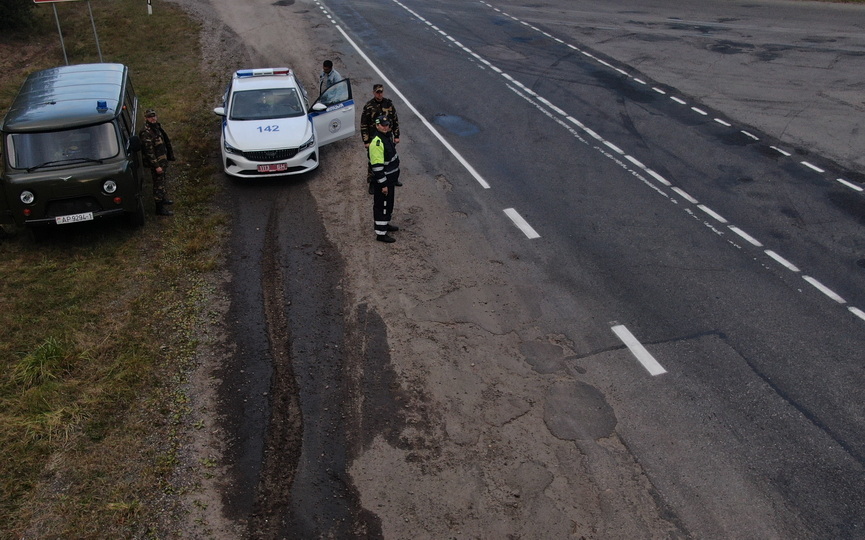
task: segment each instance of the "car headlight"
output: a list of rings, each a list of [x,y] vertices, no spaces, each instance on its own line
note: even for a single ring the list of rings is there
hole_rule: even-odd
[[[241,154],[242,152],[229,144],[226,142],[224,142],[224,148],[226,152],[226,153],[235,154]]]
[[[298,148],[298,151],[302,151],[313,146],[315,142],[314,135],[310,137],[310,139],[303,144]]]
[[[19,197],[22,203],[27,204],[27,205],[32,204],[35,200],[35,196],[32,192],[28,191],[22,191]]]
[[[115,181],[111,180],[106,180],[103,184],[103,189],[105,193],[109,194],[113,194],[117,189],[117,185]]]

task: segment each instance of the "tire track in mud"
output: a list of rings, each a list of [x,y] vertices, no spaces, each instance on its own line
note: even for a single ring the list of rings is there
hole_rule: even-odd
[[[276,538],[281,528],[280,514],[290,506],[291,494],[289,487],[293,484],[302,443],[303,427],[299,397],[291,356],[291,336],[288,318],[285,309],[285,296],[281,269],[278,230],[279,203],[271,207],[267,224],[262,259],[262,286],[264,310],[273,369],[270,388],[270,416],[266,430],[263,459],[258,487],[248,530],[250,538]]]

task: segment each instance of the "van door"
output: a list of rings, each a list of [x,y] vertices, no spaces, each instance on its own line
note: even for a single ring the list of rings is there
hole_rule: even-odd
[[[354,113],[354,102],[352,98],[351,88],[349,79],[345,79],[329,87],[314,103],[309,113],[309,118],[313,122],[319,147],[351,136],[355,134]]]

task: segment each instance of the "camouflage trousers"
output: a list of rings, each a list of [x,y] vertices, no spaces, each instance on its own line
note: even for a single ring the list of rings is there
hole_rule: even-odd
[[[155,202],[160,203],[164,201],[167,197],[167,175],[164,168],[162,173],[157,173],[155,169],[151,169],[152,182],[153,186],[153,195]]]

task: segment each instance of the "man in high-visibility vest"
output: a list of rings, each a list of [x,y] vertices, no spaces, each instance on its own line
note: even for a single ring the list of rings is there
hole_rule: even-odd
[[[386,115],[381,115],[374,119],[375,132],[370,140],[368,151],[369,161],[372,173],[369,186],[369,191],[373,196],[373,207],[374,227],[377,241],[389,243],[395,242],[394,238],[387,233],[400,230],[397,226],[390,225],[395,197],[395,188],[399,180],[399,158],[391,131],[390,121]]]

